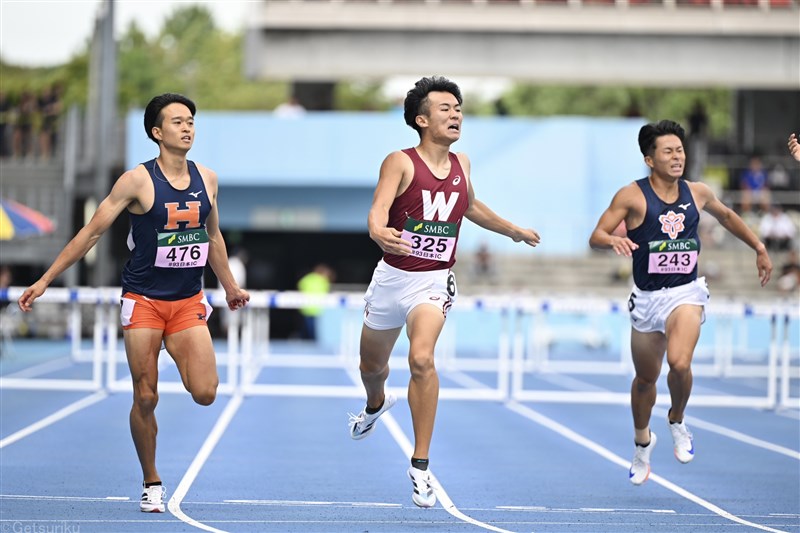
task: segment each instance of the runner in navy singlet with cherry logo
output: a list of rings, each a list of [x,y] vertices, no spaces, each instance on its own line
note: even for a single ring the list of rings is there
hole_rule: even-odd
[[[710,297],[704,278],[697,277],[700,243],[697,232],[700,210],[704,210],[716,218],[731,233],[756,251],[756,268],[762,286],[769,282],[772,266],[766,248],[736,213],[722,203],[706,184],[682,180],[685,163],[683,127],[672,121],[665,120],[641,127],[638,139],[639,147],[651,174],[620,189],[600,218],[590,238],[590,247],[597,249],[612,249],[619,255],[633,257],[634,286],[628,301],[631,325],[631,352],[636,373],[631,389],[635,451],[629,472],[629,482],[639,486],[648,479],[650,472],[650,457],[657,440],[649,425],[653,406],[656,401],[656,384],[665,354],[670,369],[667,380],[672,404],[667,417],[676,459],[682,463],[690,463],[695,453],[693,437],[683,421],[692,386],[691,362],[705,316],[704,307]],[[624,222],[628,235],[619,235],[614,232]]]
[[[475,197],[470,177],[469,159],[464,153],[450,153],[450,146],[460,138],[462,122],[461,93],[456,84],[442,77],[420,79],[406,96],[403,115],[407,124],[418,132],[421,142],[415,147],[390,153],[384,160],[368,218],[370,236],[384,252],[365,295],[366,302],[360,348],[360,369],[367,396],[366,406],[357,414],[350,415],[350,434],[353,439],[362,439],[374,431],[378,418],[395,404],[396,398],[383,390],[389,371],[388,362],[393,347],[404,325],[410,340],[408,398],[414,429],[414,449],[408,473],[413,485],[412,500],[419,507],[432,507],[436,500],[428,470],[430,446],[436,412],[439,386],[434,363],[434,348],[447,314],[457,294],[456,278],[452,271],[461,223],[464,217],[484,228],[532,246],[538,245],[539,236],[534,230],[521,228],[500,217]]]

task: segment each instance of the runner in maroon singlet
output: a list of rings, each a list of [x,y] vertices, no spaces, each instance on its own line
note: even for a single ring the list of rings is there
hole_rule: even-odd
[[[535,247],[540,239],[536,231],[519,227],[500,217],[475,197],[470,177],[470,161],[464,153],[450,153],[450,146],[460,138],[462,125],[461,94],[456,84],[442,77],[420,79],[407,94],[404,106],[404,121],[420,134],[420,142],[416,147],[390,153],[384,160],[368,218],[370,236],[384,252],[365,296],[366,305],[360,347],[360,371],[367,395],[366,407],[357,415],[350,415],[350,432],[353,439],[365,438],[374,428],[377,419],[395,403],[396,397],[383,391],[389,372],[388,361],[395,343],[404,325],[410,341],[408,358],[411,375],[408,391],[415,440],[409,475],[414,486],[413,502],[420,507],[432,507],[436,501],[428,469],[429,452],[438,400],[439,382],[434,363],[434,350],[448,311],[457,295],[456,281],[452,270],[460,227],[465,217],[479,226]]]

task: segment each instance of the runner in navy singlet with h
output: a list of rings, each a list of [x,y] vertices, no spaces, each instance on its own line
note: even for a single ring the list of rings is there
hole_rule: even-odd
[[[635,486],[644,483],[650,475],[650,456],[656,443],[656,434],[650,431],[649,424],[656,397],[656,382],[660,374],[665,351],[669,368],[667,381],[671,398],[668,423],[673,439],[674,454],[679,462],[687,463],[694,458],[693,437],[683,421],[692,386],[691,361],[705,316],[704,310],[709,294],[704,278],[697,278],[697,262],[701,246],[697,233],[700,209],[709,212],[732,234],[756,251],[756,268],[762,287],[770,280],[772,265],[765,246],[736,213],[722,203],[705,183],[682,180],[685,163],[684,128],[672,121],[665,120],[640,128],[638,143],[651,174],[620,189],[602,215],[590,238],[590,246],[595,249],[613,249],[616,253],[633,259],[634,286],[628,303],[631,323],[631,351],[636,374],[631,387],[631,402],[635,434],[635,452],[628,478]],[[614,230],[624,221],[628,236],[613,235]]]
[[[225,290],[228,307],[233,310],[245,306],[251,296],[236,283],[229,267],[225,243],[219,228],[217,205],[218,179],[216,172],[186,159],[195,137],[194,119],[196,108],[192,101],[181,95],[168,93],[152,98],[144,113],[144,126],[148,137],[159,146],[159,156],[122,174],[89,221],[65,247],[44,275],[23,293],[18,302],[22,311],[30,311],[35,299],[42,295],[53,280],[87,253],[123,211],[127,210],[131,224],[128,242],[131,255],[122,272],[121,320],[127,357],[133,383],[133,405],[130,415],[131,432],[143,473],[143,488],[139,508],[145,512],[164,512],[165,491],[155,463],[157,425],[154,411],[157,403],[158,357],[163,343],[176,364],[184,385],[198,404],[209,405],[215,400],[218,382],[215,354],[207,324],[211,309],[202,291],[202,277],[205,265],[210,265]]]
[[[470,161],[464,153],[450,153],[450,146],[460,138],[462,122],[462,97],[457,85],[443,76],[420,79],[407,94],[404,105],[404,117],[407,124],[418,132],[421,140],[417,146],[389,154],[383,162],[368,219],[369,235],[384,252],[365,295],[366,304],[360,346],[360,372],[367,395],[366,407],[357,415],[350,415],[350,432],[353,439],[365,438],[374,428],[377,420],[397,399],[383,390],[389,371],[388,362],[395,343],[404,325],[410,341],[408,358],[411,375],[408,392],[415,442],[408,474],[414,486],[412,499],[419,507],[432,507],[436,501],[428,470],[429,451],[438,399],[439,383],[434,361],[434,350],[448,311],[457,295],[455,276],[452,271],[459,231],[464,217],[484,228],[535,247],[541,238],[534,230],[520,228],[497,215],[475,197],[470,177]]]

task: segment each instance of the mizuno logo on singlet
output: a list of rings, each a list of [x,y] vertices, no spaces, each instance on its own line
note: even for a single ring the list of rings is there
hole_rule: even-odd
[[[688,209],[688,208],[691,204],[692,203],[688,203],[684,204],[679,204],[679,207],[684,210]]]
[[[198,198],[200,194],[202,194],[203,191],[201,190],[202,191],[192,192],[187,193],[195,198]]]

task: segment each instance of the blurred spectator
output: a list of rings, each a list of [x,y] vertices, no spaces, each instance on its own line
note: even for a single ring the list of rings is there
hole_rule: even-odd
[[[493,105],[496,116],[506,116],[510,113],[507,106],[501,97],[494,100]]]
[[[768,184],[771,191],[787,190],[791,190],[791,178],[786,168],[778,162],[773,168],[768,171]]]
[[[330,286],[335,278],[335,272],[327,265],[322,263],[315,266],[314,270],[303,276],[298,283],[298,290],[306,295],[313,296],[319,296],[324,295],[330,292]],[[300,313],[302,316],[302,324],[300,332],[300,338],[310,340],[317,340],[317,318],[322,313],[324,308],[320,306],[309,305],[301,308]]]
[[[786,261],[781,268],[777,282],[777,286],[780,291],[786,293],[792,292],[800,288],[800,259],[797,250],[791,250],[787,256]]]
[[[12,338],[15,332],[17,326],[15,317],[11,314],[15,312],[15,306],[11,306],[9,301],[0,301],[0,358],[4,357],[12,352]],[[0,289],[7,289],[12,284],[12,273],[10,267],[3,265],[0,268]]]
[[[708,147],[708,127],[709,121],[707,113],[702,102],[698,100],[695,102],[691,112],[688,117],[689,130],[688,141],[688,178],[693,181],[700,181],[703,177],[707,159]]]
[[[493,257],[489,248],[485,242],[482,242],[475,254],[474,271],[475,277],[479,282],[493,284],[495,280],[496,271]]]
[[[6,289],[11,286],[12,280],[12,272],[10,267],[6,265],[2,265],[0,268],[0,289]],[[0,302],[0,305],[7,305],[9,302]]]
[[[638,118],[643,116],[641,109],[636,98],[632,97],[627,108],[626,107],[625,116],[629,118]]]
[[[12,113],[13,107],[10,99],[4,91],[0,90],[0,158],[6,159],[11,154],[10,145],[10,126],[12,123]]]
[[[292,95],[287,102],[282,103],[275,108],[274,113],[277,116],[284,118],[294,118],[302,116],[306,113],[305,107],[301,104],[296,96]]]
[[[768,183],[768,176],[766,171],[763,166],[761,158],[758,154],[753,154],[749,160],[748,168],[742,172],[740,180],[741,194],[742,192],[741,203],[743,213],[747,213],[751,212],[754,203],[758,205],[763,212],[768,212],[770,203],[770,193]]]
[[[759,226],[759,233],[760,237],[769,250],[777,250],[782,251],[789,250],[792,246],[797,230],[793,221],[782,208],[779,204],[773,204],[768,212],[762,216]]]
[[[41,122],[39,134],[39,154],[40,158],[47,160],[51,158],[57,145],[57,138],[59,122],[62,110],[62,87],[60,83],[55,83],[44,90],[39,99],[39,108],[41,115]]]
[[[37,110],[37,102],[32,92],[26,90],[22,94],[18,103],[14,110],[15,118],[13,134],[13,154],[15,158],[24,158],[33,155],[32,139],[34,120]]]

